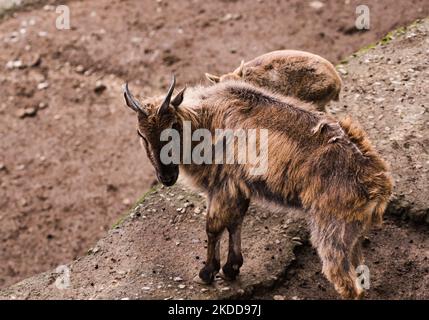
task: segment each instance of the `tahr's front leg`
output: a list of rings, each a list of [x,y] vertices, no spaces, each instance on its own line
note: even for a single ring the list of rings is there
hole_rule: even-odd
[[[219,192],[213,194],[209,197],[206,230],[208,238],[207,255],[206,265],[201,270],[199,274],[199,278],[197,282],[202,282],[206,284],[210,284],[220,269],[220,241],[223,231],[227,228],[229,232],[229,246],[228,259],[222,270],[227,278],[233,280],[239,274],[239,269],[243,263],[243,258],[241,252],[241,225],[245,214],[249,205],[249,200],[240,195],[233,195]]]

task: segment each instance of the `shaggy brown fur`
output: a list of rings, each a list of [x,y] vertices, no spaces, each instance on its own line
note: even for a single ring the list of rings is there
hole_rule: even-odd
[[[317,55],[302,51],[288,50],[282,50],[280,51],[274,51],[260,56],[246,63],[242,62],[241,66],[231,73],[226,74],[219,77],[210,74],[206,74],[207,79],[214,83],[230,80],[243,80],[254,85],[270,90],[283,95],[295,97],[305,101],[314,103],[319,111],[325,111],[326,104],[331,100],[338,100],[342,84],[341,79],[334,67],[329,61]]]
[[[312,242],[319,254],[323,264],[323,272],[343,298],[359,298],[363,292],[356,282],[356,267],[363,262],[359,240],[373,223],[381,223],[383,213],[392,190],[392,182],[386,165],[371,145],[363,131],[348,119],[341,122],[322,114],[305,110],[304,102],[275,95],[242,82],[228,81],[209,87],[192,88],[187,91],[180,106],[176,103],[160,114],[159,109],[163,98],[147,99],[142,105],[144,112],[138,111],[138,129],[145,142],[146,149],[162,183],[170,185],[176,181],[175,172],[185,175],[193,185],[207,193],[208,209],[206,230],[208,237],[207,262],[198,277],[205,283],[211,283],[220,269],[219,241],[224,229],[229,231],[229,251],[227,260],[222,269],[225,277],[232,280],[236,278],[243,263],[240,232],[242,223],[251,199],[262,199],[271,201],[282,206],[298,205],[307,212]],[[159,163],[160,143],[160,132],[164,129],[174,127],[181,131],[181,121],[191,121],[193,130],[200,128],[207,128],[214,134],[215,129],[223,128],[238,129],[267,129],[269,133],[268,140],[268,171],[260,176],[251,175],[249,164],[217,164],[166,166]]]

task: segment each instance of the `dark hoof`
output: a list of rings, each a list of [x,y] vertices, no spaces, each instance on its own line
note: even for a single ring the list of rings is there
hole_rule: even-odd
[[[240,271],[238,265],[234,266],[230,265],[224,265],[220,274],[220,275],[223,279],[228,281],[232,281],[236,280],[237,276],[238,276]]]
[[[214,281],[215,275],[219,272],[216,270],[211,270],[211,268],[203,268],[199,273],[200,283],[206,284],[210,284]]]
[[[231,282],[236,280],[237,274],[235,277],[231,277],[226,275],[223,270],[221,270],[218,275],[221,279],[226,281]]]

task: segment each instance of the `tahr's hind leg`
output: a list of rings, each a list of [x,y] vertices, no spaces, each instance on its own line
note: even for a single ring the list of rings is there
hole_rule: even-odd
[[[235,203],[231,206],[230,204],[229,217],[227,227],[229,234],[229,247],[227,261],[222,268],[223,273],[224,277],[228,280],[235,280],[238,275],[240,271],[240,268],[243,264],[243,258],[241,250],[241,235],[242,223],[245,215],[248,209],[250,201],[243,197],[239,197]]]
[[[361,231],[361,224],[358,222],[352,222],[348,223],[337,219],[319,219],[313,216],[310,224],[311,232],[311,241],[317,250],[323,265],[322,270],[326,277],[334,286],[337,292],[345,299],[357,299],[362,297],[363,293],[362,288],[357,285],[357,279],[356,270],[353,261],[353,252]]]
[[[356,242],[355,246],[353,247],[352,252],[351,260],[352,264],[355,268],[364,263],[364,259],[362,251],[362,244],[363,238],[361,237],[359,237]]]
[[[228,280],[235,280],[240,271],[240,268],[243,264],[243,257],[241,251],[241,234],[242,218],[239,222],[228,227],[229,237],[229,248],[227,261],[222,268],[223,273],[224,277]]]

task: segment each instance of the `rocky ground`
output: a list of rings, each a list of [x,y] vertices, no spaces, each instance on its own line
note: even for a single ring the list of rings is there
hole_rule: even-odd
[[[32,275],[49,269],[80,256],[96,241],[104,235],[121,213],[129,209],[134,199],[148,190],[154,180],[153,170],[140,149],[134,127],[134,117],[125,109],[121,91],[122,84],[128,80],[135,91],[148,95],[164,90],[173,71],[178,75],[179,85],[201,82],[205,71],[217,73],[235,68],[242,58],[248,59],[274,49],[291,48],[312,51],[336,62],[362,47],[379,39],[392,29],[429,15],[429,4],[426,0],[404,1],[371,1],[371,30],[362,33],[354,28],[355,10],[360,1],[312,1],[290,0],[285,1],[221,0],[215,2],[198,0],[174,1],[137,0],[57,1],[27,0],[0,0],[7,7],[12,3],[28,4],[20,11],[9,10],[0,15],[0,93],[2,98],[0,104],[0,287],[4,287]],[[53,5],[65,4],[70,8],[71,30],[59,30],[54,26],[58,16]]]
[[[204,257],[204,205],[202,198],[179,185],[172,188],[154,188],[101,240],[84,256],[66,265],[70,273],[70,288],[58,290],[58,281],[64,274],[60,271],[46,272],[0,291],[0,299],[47,298],[140,299],[207,298],[319,299],[338,298],[331,286],[322,276],[320,262],[308,243],[303,212],[294,210],[268,211],[263,207],[253,207],[246,220],[243,241],[245,262],[239,282],[229,283],[220,280],[212,287],[201,287],[190,281],[202,265]],[[366,259],[371,273],[371,287],[366,296],[371,299],[428,299],[429,275],[429,226],[421,221],[427,220],[428,206],[427,187],[428,175],[428,117],[427,106],[428,62],[425,58],[429,52],[429,19],[391,34],[378,45],[361,51],[338,67],[344,79],[344,89],[339,103],[332,104],[328,111],[337,116],[350,115],[359,120],[382,155],[390,161],[396,184],[394,197],[383,229],[372,231],[364,243]]]
[[[427,194],[429,187],[429,139],[427,135],[429,126],[428,88],[429,84],[429,62],[427,58],[429,53],[428,20],[406,29],[402,28],[397,30],[384,37],[378,47],[367,47],[337,67],[340,72],[344,81],[344,86],[339,102],[332,104],[328,111],[338,117],[351,116],[361,124],[385,158],[390,164],[395,183],[394,196],[387,211],[399,215],[406,215],[417,221],[425,221],[429,223],[429,200]]]
[[[183,299],[238,298],[250,297],[257,292],[264,292],[282,279],[285,269],[294,259],[294,248],[301,245],[306,236],[302,214],[298,211],[290,210],[287,214],[274,212],[258,207],[251,207],[243,232],[244,254],[247,260],[239,281],[230,284],[218,278],[213,286],[201,286],[192,281],[202,266],[205,256],[205,214],[204,199],[179,185],[171,188],[155,187],[137,203],[135,209],[118,222],[116,226],[83,257],[67,265],[70,272],[70,285],[63,289],[58,289],[58,279],[63,279],[64,274],[63,269],[45,273],[21,282],[0,292],[0,299]],[[223,240],[221,247],[227,249],[227,244]],[[227,259],[224,254],[221,259]]]

